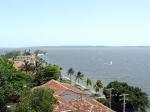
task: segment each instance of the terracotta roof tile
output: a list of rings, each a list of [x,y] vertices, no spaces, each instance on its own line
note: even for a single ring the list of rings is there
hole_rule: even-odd
[[[50,80],[50,81],[38,87],[38,88],[42,87],[43,88],[52,88],[50,89],[54,90],[54,94],[56,95],[60,95],[62,93],[67,90],[77,93],[82,94],[84,94],[82,91],[75,87],[69,84],[63,83],[61,83],[55,80]]]
[[[64,100],[62,97],[58,96],[56,96],[58,99],[58,103],[55,107],[53,112],[67,112],[68,111],[77,112],[77,109]]]
[[[67,101],[65,100],[63,95],[60,95],[65,91],[71,91],[78,94],[84,94],[81,90],[75,87],[70,84],[65,83],[61,83],[55,80],[52,80],[38,87],[35,88],[50,88],[55,91],[54,92],[55,97],[59,98],[58,99],[58,103],[56,106],[55,105],[54,112],[115,112],[102,104],[98,102],[94,99],[85,99],[87,98],[73,100]]]
[[[68,102],[79,110],[77,111],[79,112],[115,112],[113,111],[107,107],[105,106],[93,99],[83,99],[81,100],[74,101]]]

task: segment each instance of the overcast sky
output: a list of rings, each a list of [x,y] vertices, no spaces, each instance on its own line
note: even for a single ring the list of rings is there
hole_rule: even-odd
[[[37,46],[49,46],[72,45],[105,45],[116,46],[133,45],[143,46],[150,45],[150,0],[0,0],[0,47],[14,47]]]

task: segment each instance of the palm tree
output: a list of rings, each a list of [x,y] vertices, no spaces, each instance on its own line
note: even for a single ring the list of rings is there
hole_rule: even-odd
[[[31,65],[28,61],[24,60],[24,66],[23,70],[27,72],[26,73],[31,70]]]
[[[67,73],[68,76],[69,74],[70,78],[70,82],[72,79],[72,77],[70,76],[74,75],[75,72],[73,68],[70,68]]]
[[[87,77],[86,83],[87,89],[89,85],[91,86],[92,85],[92,81],[88,78]]]
[[[78,84],[80,80],[83,80],[84,75],[79,71],[76,75],[75,82],[78,81]]]
[[[95,86],[94,84],[94,88],[97,94],[99,92],[102,87],[103,89],[103,85],[101,81],[99,80],[97,80]]]
[[[36,75],[37,74],[38,74],[42,67],[42,62],[38,61],[35,61],[34,70]]]

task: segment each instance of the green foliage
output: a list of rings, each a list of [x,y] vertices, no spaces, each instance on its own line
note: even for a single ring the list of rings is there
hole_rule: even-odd
[[[78,84],[80,80],[83,80],[84,76],[82,73],[83,72],[78,71],[80,72],[77,72],[76,76],[75,81],[78,81]]]
[[[60,78],[61,76],[61,67],[54,65],[49,65],[43,68],[42,69],[40,73],[38,75],[37,73],[34,81],[35,85],[39,85],[43,84],[52,79],[55,79],[56,80]]]
[[[20,54],[20,52],[18,51],[11,51],[13,52],[9,52],[3,55],[1,55],[1,58],[7,60],[11,58],[14,58]]]
[[[25,71],[27,73],[36,74],[40,74],[43,66],[42,67],[42,62],[41,62],[38,60],[35,61],[35,64],[29,62],[24,60],[24,65],[21,70],[21,71]]]
[[[32,71],[33,73],[36,67],[35,66],[35,65],[25,60],[24,61],[24,67],[20,70],[27,72],[25,73]]]
[[[101,81],[99,80],[97,80],[95,86],[94,84],[94,88],[97,94],[99,92],[102,87],[103,89],[103,85]]]
[[[3,110],[7,110],[4,108],[6,108],[6,104],[12,102],[17,102],[23,91],[26,89],[25,86],[29,86],[30,85],[31,77],[28,75],[16,70],[8,61],[0,60],[0,112],[6,112]]]
[[[149,106],[149,102],[148,95],[139,88],[137,87],[130,86],[126,83],[115,81],[110,83],[109,83],[106,88],[105,87],[104,94],[105,94],[107,98],[109,98],[109,94],[106,89],[113,88],[115,88],[112,91],[112,109],[118,112],[122,112],[123,105],[121,104],[123,104],[122,97],[119,95],[125,94],[123,93],[128,94],[130,94],[127,97],[128,100],[126,102],[126,112],[146,112],[147,107]]]
[[[6,103],[7,103],[5,99],[6,99],[5,94],[5,92],[1,86],[0,89],[0,112],[5,112],[6,110]]]
[[[67,73],[70,77],[70,81],[72,77],[70,76],[74,75],[75,72],[73,68],[70,68]]]
[[[92,83],[92,82],[88,77],[86,81],[86,85],[88,88],[89,84],[91,87]]]
[[[97,101],[105,105],[106,106],[110,105],[109,104],[109,101],[105,98],[99,98],[95,100],[97,100]]]
[[[17,107],[16,110],[16,112],[52,112],[53,110],[54,104],[58,103],[57,102],[56,98],[53,95],[53,91],[49,89],[36,89],[34,90],[29,94],[25,96],[23,96],[21,101]]]

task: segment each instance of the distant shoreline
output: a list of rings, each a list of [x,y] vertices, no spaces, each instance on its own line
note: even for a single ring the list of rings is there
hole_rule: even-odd
[[[43,48],[59,48],[63,47],[68,48],[70,47],[75,48],[84,48],[88,47],[93,48],[97,47],[100,48],[120,48],[118,47],[123,48],[130,48],[128,47],[133,48],[149,48],[150,46],[109,46],[105,45],[107,46],[103,45],[63,45],[65,46],[61,45],[63,46],[59,45],[61,46],[37,46],[23,47],[0,47],[0,50],[4,50],[11,49],[9,50],[18,49],[33,49],[40,48],[38,49]]]

